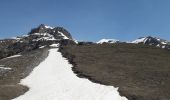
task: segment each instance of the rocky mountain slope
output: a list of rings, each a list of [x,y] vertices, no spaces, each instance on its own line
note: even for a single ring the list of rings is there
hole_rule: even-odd
[[[6,57],[22,52],[26,51],[30,51],[40,47],[42,46],[49,45],[53,43],[59,43],[63,45],[71,43],[73,44],[75,43],[72,38],[71,34],[65,29],[62,27],[53,27],[47,26],[43,24],[42,24],[37,27],[38,28],[33,28],[27,35],[21,36],[16,37],[12,39],[8,39],[0,40],[0,59]]]
[[[130,43],[141,44],[152,45],[157,47],[170,49],[170,42],[169,42],[166,40],[155,37],[147,36],[149,37],[142,37],[135,40]]]
[[[48,55],[48,50],[52,47],[48,47],[52,44],[56,43],[60,43],[60,45],[73,44],[75,44],[70,33],[65,29],[62,27],[52,27],[42,24],[37,27],[32,29],[27,35],[20,36],[10,39],[6,39],[0,40],[0,100],[10,100],[15,97],[21,95],[27,91],[28,89],[29,88],[18,84],[20,80],[21,79],[29,75],[29,74],[34,68],[36,66],[45,59]]]
[[[166,40],[155,37],[149,36],[145,37],[141,37],[131,42],[123,42],[116,39],[102,39],[95,43],[98,43],[96,44],[110,43],[128,43],[141,44],[155,46],[161,48],[170,49],[170,42]]]

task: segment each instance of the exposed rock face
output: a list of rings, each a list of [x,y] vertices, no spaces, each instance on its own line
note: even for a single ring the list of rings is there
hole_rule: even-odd
[[[151,45],[163,48],[170,49],[170,42],[166,41],[166,40],[155,37],[147,36],[149,37],[142,37],[137,39],[133,41],[132,42],[132,43],[141,44]]]
[[[27,34],[32,35],[34,35],[36,33],[49,33],[49,34],[54,36],[55,39],[72,39],[72,37],[70,33],[65,29],[62,27],[53,27],[47,26],[43,24],[40,25],[40,26],[31,30],[32,31]]]
[[[166,40],[155,37],[149,36],[145,37],[141,37],[131,42],[124,42],[114,39],[101,39],[100,41],[96,42],[97,44],[110,43],[108,44],[113,43],[129,43],[142,44],[154,46],[167,49],[170,49],[170,42]]]
[[[0,40],[0,59],[5,57],[13,55],[21,52],[28,51],[38,48],[41,46],[47,45],[47,46],[53,43],[60,43],[62,45],[73,44],[75,43],[72,38],[71,34],[65,29],[62,27],[53,27],[47,26],[43,24],[42,24],[36,28],[32,29],[28,34],[23,36],[14,38],[15,39],[10,39]]]

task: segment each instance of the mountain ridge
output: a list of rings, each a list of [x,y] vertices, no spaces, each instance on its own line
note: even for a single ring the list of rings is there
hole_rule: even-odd
[[[0,59],[6,57],[17,54],[18,53],[26,51],[30,51],[40,47],[43,46],[48,46],[51,44],[55,43],[59,43],[62,45],[73,44],[86,45],[95,44],[92,42],[81,42],[75,41],[72,37],[71,33],[64,28],[62,27],[54,27],[48,26],[44,24],[40,24],[38,27],[34,28],[33,27],[29,33],[28,31],[28,34],[20,36],[10,39],[1,39],[0,42]],[[156,37],[148,36],[146,37],[142,37],[130,42],[123,42],[116,39],[102,39],[96,43],[97,44],[110,43],[131,43],[138,44],[149,45],[165,49],[170,49],[170,43],[169,41]]]
[[[169,54],[170,54],[169,50],[161,49],[165,45],[169,45],[168,41],[162,39],[149,36],[140,38],[137,40],[130,42],[123,42],[113,39],[104,39],[100,44],[88,42],[83,42],[75,43],[70,33],[65,29],[61,27],[57,28],[49,26],[43,24],[33,29],[26,35],[22,36],[11,39],[0,40],[0,60],[3,68],[5,67],[13,69],[8,72],[4,72],[2,79],[6,78],[7,74],[11,75],[8,79],[11,81],[15,82],[28,75],[30,71],[32,71],[36,64],[38,64],[48,55],[48,51],[51,44],[60,44],[59,51],[68,59],[70,63],[74,65],[72,68],[73,72],[77,74],[78,77],[82,78],[86,78],[92,81],[100,84],[116,86],[120,87],[119,92],[120,90],[121,95],[128,97],[129,100],[137,100],[145,98],[148,98],[144,100],[162,100],[162,98],[169,98],[169,78]],[[15,89],[19,87],[21,91],[18,95],[24,93],[29,89],[17,85],[12,91],[19,91]],[[9,96],[10,93],[3,91],[4,85],[2,85],[3,89],[0,89],[0,95],[5,94],[5,98]],[[17,54],[22,55],[16,58],[8,59],[1,59],[13,55]],[[160,91],[151,87],[163,86],[158,88],[163,91],[164,92],[158,92]],[[156,93],[156,97],[150,97],[150,95],[155,95]],[[1,85],[5,81],[0,81]],[[15,81],[15,76],[17,77]],[[37,57],[38,59],[38,63],[37,62]],[[8,85],[9,83],[7,79]]]
[[[157,37],[147,36],[145,37],[141,37],[130,42],[125,42],[117,40],[118,39],[102,39],[95,43],[97,43],[98,44],[109,43],[123,43],[121,42],[125,43],[129,43],[138,44],[150,45],[162,48],[170,49],[170,42],[164,39],[159,38]],[[114,42],[112,41],[114,40]]]
[[[70,33],[65,29],[62,27],[52,27],[42,24],[37,27],[32,29],[31,30],[27,35],[19,36],[16,37],[11,39],[6,39],[0,40],[0,59],[6,57],[17,54],[18,53],[26,51],[30,51],[40,47],[43,46],[47,45],[48,46],[54,43],[59,43],[63,45],[70,44],[68,43],[74,44],[75,42],[72,37]]]

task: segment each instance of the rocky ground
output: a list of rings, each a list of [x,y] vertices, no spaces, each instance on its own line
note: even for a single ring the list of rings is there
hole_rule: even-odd
[[[94,82],[107,85],[111,85],[114,86],[119,87],[119,91],[121,95],[125,96],[130,100],[170,100],[170,50],[157,48],[153,46],[142,45],[138,44],[138,45],[133,44],[115,43],[117,44],[88,45],[75,45],[61,46],[60,50],[65,58],[66,56],[73,65],[74,65],[73,70],[78,75],[76,76],[87,78]]]
[[[24,93],[29,89],[25,86],[19,85],[20,80],[29,75],[29,74],[33,69],[36,66],[46,58],[48,54],[48,50],[49,48],[45,47],[47,48],[38,49],[27,52],[23,52],[19,54],[22,56],[12,58],[8,58],[2,59],[0,61],[0,65],[6,68],[12,68],[5,71],[1,71],[0,74],[0,100],[11,100],[13,98],[23,94]]]

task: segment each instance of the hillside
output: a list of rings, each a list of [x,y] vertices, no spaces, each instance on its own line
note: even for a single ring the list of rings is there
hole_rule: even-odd
[[[20,80],[24,78],[30,74],[34,68],[35,67],[41,63],[39,62],[41,62],[46,58],[48,54],[48,49],[50,48],[41,48],[43,49],[38,49],[27,52],[20,53],[20,56],[12,57],[5,58],[0,60],[0,64],[1,66],[4,65],[4,67],[1,67],[0,70],[0,100],[11,100],[11,99],[23,94],[27,91],[28,91],[28,87],[18,84],[20,81]],[[9,70],[2,70],[5,68],[9,68]]]
[[[47,46],[54,43],[59,43],[65,45],[63,44],[75,43],[72,38],[71,34],[65,29],[62,27],[52,27],[42,24],[37,27],[32,29],[31,30],[31,31],[27,33],[28,34],[22,36],[18,36],[14,38],[10,39],[4,39],[0,40],[0,59],[17,54],[21,52],[25,52],[30,51],[37,49],[42,46]]]
[[[30,74],[30,75],[23,79],[22,79],[20,84],[25,85],[29,87],[29,91],[23,95],[11,100],[128,100],[124,97],[121,97],[118,92],[116,87],[111,86],[107,86],[90,82],[89,80],[77,77],[73,71],[71,70],[72,66],[65,58],[64,59],[59,51],[58,53],[58,46],[57,44],[53,44],[53,48],[49,50],[49,54],[47,58],[36,67],[34,69]]]
[[[32,29],[27,35],[20,36],[10,39],[6,39],[0,40],[0,100],[33,100],[41,97],[45,100],[57,99],[70,98],[70,100],[93,100],[100,100],[98,99],[107,100],[126,100],[126,96],[128,100],[169,100],[170,98],[170,61],[170,42],[166,40],[155,37],[147,36],[149,37],[142,37],[131,42],[123,42],[116,39],[103,39],[95,43],[93,42],[75,41],[69,32],[62,27],[53,27],[42,24],[37,27]],[[115,87],[119,87],[118,91]],[[68,64],[69,61],[72,65]],[[64,59],[68,57],[68,60]]]
[[[147,45],[139,44],[115,43],[117,44],[108,44],[96,45],[98,44],[90,45],[75,45],[61,46],[60,50],[65,58],[66,56],[73,65],[74,65],[73,70],[80,77],[88,78],[89,79],[94,82],[103,84],[108,85],[119,87],[119,90],[120,94],[126,97],[130,100],[169,100],[170,98],[170,62],[170,51],[166,49],[162,49]]]

